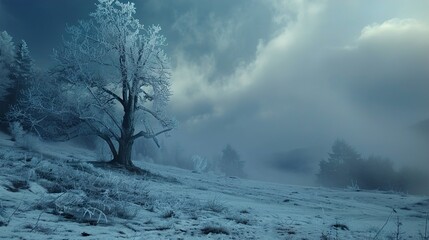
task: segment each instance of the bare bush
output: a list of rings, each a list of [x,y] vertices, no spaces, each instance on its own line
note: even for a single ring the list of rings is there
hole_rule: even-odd
[[[201,229],[202,233],[206,235],[213,234],[220,234],[229,235],[229,233],[228,229],[222,226],[216,226],[208,225],[210,226],[206,226]]]
[[[233,215],[227,216],[226,219],[229,220],[233,221],[238,224],[249,225],[251,224],[251,221],[247,218],[240,215],[235,214]]]
[[[15,146],[28,150],[32,150],[34,151],[39,149],[40,143],[40,142],[39,138],[25,131],[22,126],[19,122],[12,122],[9,127],[10,133],[11,131],[12,138],[15,142]]]
[[[193,170],[199,173],[206,172],[209,170],[209,166],[208,161],[207,159],[201,156],[197,155],[193,155],[191,159],[193,164]]]
[[[203,208],[205,210],[211,211],[214,212],[219,213],[223,212],[227,210],[226,206],[220,201],[216,198],[212,198],[214,199],[207,201]]]

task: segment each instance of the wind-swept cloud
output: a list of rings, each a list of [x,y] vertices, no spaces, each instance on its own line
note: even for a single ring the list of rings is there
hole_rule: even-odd
[[[270,153],[301,147],[322,147],[326,150],[335,138],[340,137],[347,139],[365,154],[383,154],[395,160],[405,159],[413,151],[416,161],[424,161],[429,154],[407,131],[407,127],[428,116],[429,99],[427,93],[429,76],[426,65],[429,54],[426,23],[415,19],[387,19],[379,23],[367,22],[360,26],[349,26],[356,30],[346,37],[334,31],[339,25],[347,24],[347,19],[340,19],[336,22],[331,21],[331,12],[337,7],[323,2],[295,2],[287,6],[287,14],[272,13],[271,19],[277,27],[268,38],[261,40],[255,45],[253,58],[235,67],[234,71],[214,81],[209,80],[215,71],[221,71],[211,57],[196,61],[181,59],[175,70],[176,74],[186,72],[186,81],[183,74],[173,81],[182,89],[194,89],[194,95],[181,93],[174,97],[182,106],[189,117],[183,119],[182,129],[191,129],[189,139],[205,139],[207,145],[217,146],[225,142],[231,142],[243,149],[248,160],[259,161]],[[188,103],[180,100],[186,98]]]
[[[380,24],[375,23],[368,26],[364,27],[359,37],[359,41],[371,40],[378,39],[385,43],[392,41],[399,40],[405,40],[415,38],[412,40],[419,40],[421,41],[428,37],[429,30],[428,26],[421,22],[415,19],[401,19],[395,18],[386,21]],[[420,37],[425,37],[422,39],[418,38]]]
[[[399,120],[404,124],[404,119],[410,124],[428,116],[429,96],[424,89],[429,89],[429,25],[415,19],[391,19],[380,23],[375,23],[364,27],[354,43],[345,47],[343,51],[338,53],[335,60],[331,64],[337,66],[330,69],[330,73],[336,78],[335,83],[341,86],[354,102],[373,114],[381,115],[391,120]]]

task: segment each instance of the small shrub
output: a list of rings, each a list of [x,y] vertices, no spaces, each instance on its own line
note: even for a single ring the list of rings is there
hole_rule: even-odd
[[[206,172],[209,170],[209,166],[208,161],[207,159],[198,155],[193,155],[191,159],[193,164],[193,170],[199,173]]]
[[[237,215],[233,215],[233,216],[226,217],[227,220],[230,220],[236,222],[237,224],[250,225],[250,220],[241,216]]]
[[[9,130],[11,134],[12,138],[13,141],[17,142],[21,141],[26,133],[23,128],[21,124],[22,123],[17,122],[13,122],[9,124]]]
[[[201,229],[202,233],[206,235],[211,234],[220,234],[229,235],[229,231],[224,227],[220,226],[207,226]]]
[[[250,212],[246,209],[244,209],[240,211],[240,213],[245,214],[249,214]]]
[[[162,225],[164,226],[159,226],[154,229],[154,230],[159,231],[164,231],[172,228],[171,227],[170,225]]]
[[[168,219],[166,218],[171,218],[175,216],[175,214],[173,210],[168,210],[166,211],[161,214],[161,218]]]
[[[279,233],[281,235],[286,235],[284,234],[291,235],[296,235],[297,233],[297,232],[292,225],[291,227],[290,224],[282,223],[280,225],[275,228],[278,234]]]
[[[29,182],[27,180],[17,179],[12,179],[14,180],[10,180],[10,185],[4,185],[8,191],[13,192],[18,192],[19,190],[28,189],[30,188]]]
[[[96,224],[100,223],[101,221],[105,221],[103,222],[108,223],[107,217],[105,213],[101,210],[97,208],[93,207],[89,207],[91,208],[84,208],[84,212],[81,221],[93,223],[97,218],[96,223]]]
[[[170,218],[174,217],[175,214],[173,210],[169,210],[165,211],[165,212],[161,214],[161,218]]]
[[[336,224],[332,224],[331,227],[335,229],[343,230],[343,231],[347,230],[348,231],[349,229],[347,225],[339,223],[334,223]]]
[[[226,210],[227,209],[220,201],[215,198],[206,203],[203,208],[205,210],[211,211],[213,212],[220,213]]]
[[[347,189],[351,189],[350,190],[359,192],[360,190],[360,188],[357,182],[358,181],[351,180],[351,183],[348,187],[347,185]]]
[[[18,122],[12,122],[9,127],[12,136],[12,140],[14,140],[16,146],[24,149],[31,150],[37,150],[39,149],[40,141],[37,137],[28,133],[23,129],[22,125]]]

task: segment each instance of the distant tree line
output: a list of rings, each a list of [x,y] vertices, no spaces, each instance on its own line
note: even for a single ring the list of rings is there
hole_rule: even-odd
[[[413,193],[429,193],[429,189],[427,185],[429,181],[428,169],[414,169],[409,167],[396,170],[392,161],[386,158],[377,156],[371,156],[364,158],[351,146],[343,140],[336,140],[334,143],[327,159],[320,161],[320,170],[318,174],[318,180],[322,185],[330,187],[350,187],[374,190],[389,190]]]

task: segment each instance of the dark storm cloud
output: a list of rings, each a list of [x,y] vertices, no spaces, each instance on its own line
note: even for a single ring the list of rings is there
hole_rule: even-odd
[[[0,2],[0,11],[7,14],[0,14],[0,29],[8,31],[13,36],[16,42],[22,39],[26,40],[34,57],[41,63],[45,65],[50,61],[50,56],[54,47],[59,47],[66,24],[74,24],[80,18],[88,16],[88,13],[93,10],[95,1],[85,0],[75,0],[71,1],[63,0],[45,0],[41,1],[25,0],[4,0]]]
[[[175,63],[175,54],[182,54],[193,60],[209,57],[214,59],[213,65],[216,69],[210,77],[210,81],[218,80],[222,76],[233,71],[237,65],[253,57],[255,48],[260,39],[268,39],[275,28],[271,20],[271,6],[259,1],[249,0],[239,0],[235,1],[221,0],[217,1],[205,0],[195,1],[191,0],[171,1],[145,0],[147,1],[135,1],[138,18],[146,25],[159,24],[163,29],[168,41],[167,48]],[[71,1],[61,0],[1,0],[0,5],[0,11],[5,13],[0,15],[0,28],[8,31],[17,39],[26,39],[32,48],[33,54],[37,60],[45,63],[49,61],[49,55],[54,47],[59,47],[66,24],[74,24],[80,19],[88,18],[89,13],[95,9],[96,0],[75,0]]]
[[[168,42],[167,51],[172,60],[172,95],[170,109],[179,121],[179,128],[165,141],[180,144],[188,153],[211,156],[220,152],[227,143],[233,144],[247,164],[250,173],[271,180],[285,179],[291,181],[298,179],[300,183],[309,183],[308,179],[280,173],[267,174],[260,170],[274,153],[287,153],[290,149],[303,148],[320,154],[322,159],[335,139],[339,137],[345,139],[363,153],[386,155],[396,161],[407,161],[429,167],[427,143],[417,140],[407,127],[429,118],[429,69],[429,18],[427,14],[429,2],[420,0],[406,5],[401,1],[325,1],[239,0],[233,1],[189,0],[173,1],[148,0],[136,1],[137,15],[143,24],[160,24]],[[18,0],[0,0],[0,29],[8,31],[16,39],[25,38],[38,61],[48,62],[51,49],[59,44],[65,23],[75,23],[77,19],[86,18],[94,8],[94,1]],[[300,168],[295,162],[287,162],[290,166]]]
[[[269,7],[261,2],[240,0],[238,1],[206,1],[190,4],[177,18],[172,26],[172,30],[180,34],[179,46],[181,51],[187,56],[191,58],[209,56],[213,58],[213,64],[216,69],[212,74],[209,81],[216,81],[226,74],[231,74],[239,64],[255,56],[255,48],[260,40],[269,37],[273,29],[274,31]]]

